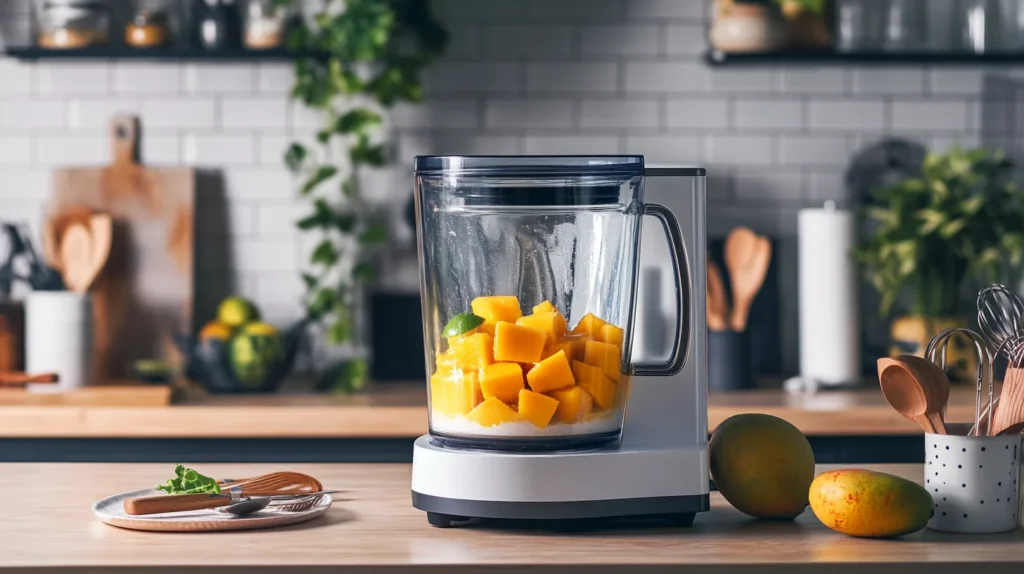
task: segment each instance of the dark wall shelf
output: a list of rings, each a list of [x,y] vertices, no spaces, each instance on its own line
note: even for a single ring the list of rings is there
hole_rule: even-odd
[[[712,66],[757,66],[814,64],[818,65],[839,64],[843,63],[880,66],[913,65],[931,64],[938,65],[983,65],[1006,64],[1024,64],[1024,53],[1002,53],[980,54],[961,53],[909,52],[904,53],[882,52],[843,53],[830,50],[800,51],[793,50],[759,53],[725,53],[709,49],[705,54],[706,62]]]
[[[303,53],[285,49],[252,50],[244,49],[206,50],[198,48],[164,48],[142,49],[123,46],[107,46],[76,49],[49,49],[31,46],[27,47],[8,47],[4,51],[8,56],[21,60],[146,60],[173,61],[228,61],[293,60],[303,55]]]

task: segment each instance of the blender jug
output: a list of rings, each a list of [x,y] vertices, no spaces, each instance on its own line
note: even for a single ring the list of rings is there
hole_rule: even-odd
[[[430,436],[445,445],[488,449],[547,450],[589,447],[617,441],[621,437],[631,375],[670,375],[679,372],[687,359],[691,334],[691,270],[676,217],[667,207],[643,202],[645,177],[674,177],[680,186],[703,186],[703,169],[647,169],[641,156],[542,157],[432,156],[415,158],[417,228],[429,407]],[[669,356],[654,363],[634,361],[633,334],[642,222],[647,215],[659,220],[665,232],[678,298]]]

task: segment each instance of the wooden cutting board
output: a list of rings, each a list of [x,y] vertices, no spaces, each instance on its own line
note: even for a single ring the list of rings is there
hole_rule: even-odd
[[[111,379],[127,377],[133,360],[155,358],[172,359],[175,355],[171,334],[192,332],[193,289],[195,174],[190,168],[150,168],[139,164],[139,125],[138,118],[121,116],[112,120],[113,164],[103,168],[68,168],[55,171],[53,200],[47,224],[45,244],[58,245],[61,228],[91,211],[108,213],[114,221],[111,252],[106,265],[93,285],[95,336],[95,382],[100,384]]]
[[[136,385],[112,384],[103,386],[87,387],[57,392],[41,392],[22,389],[0,389],[0,406],[91,406],[114,407],[158,407],[170,405],[173,391],[172,387],[165,385]]]

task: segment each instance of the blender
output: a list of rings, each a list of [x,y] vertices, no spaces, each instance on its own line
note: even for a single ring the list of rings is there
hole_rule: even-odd
[[[428,392],[429,434],[414,441],[412,504],[427,513],[428,523],[442,528],[469,518],[556,520],[665,515],[680,524],[691,524],[696,512],[708,510],[705,318],[705,171],[700,168],[654,168],[645,165],[643,156],[432,156],[415,158],[417,232]],[[644,201],[652,193],[675,207]],[[649,216],[661,226],[642,226]]]

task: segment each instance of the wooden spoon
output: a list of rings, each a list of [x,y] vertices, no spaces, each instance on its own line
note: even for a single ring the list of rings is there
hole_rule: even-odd
[[[707,280],[707,326],[713,331],[725,331],[727,328],[727,323],[728,311],[723,280],[720,270],[713,260],[708,259],[706,268]]]
[[[46,384],[59,382],[59,377],[57,373],[46,373],[32,374],[21,372],[2,372],[0,375],[0,387],[22,387],[29,384]]]
[[[1024,369],[1009,367],[1006,372],[998,403],[995,407],[992,420],[992,428],[988,430],[991,436],[1016,433],[1024,429]]]
[[[726,244],[726,260],[732,282],[733,302],[731,325],[733,330],[740,332],[746,329],[750,308],[757,294],[763,285],[771,259],[772,250],[771,244],[766,238],[758,236],[748,229],[739,228],[731,234]]]
[[[66,229],[61,239],[60,255],[65,282],[69,289],[82,294],[88,290],[106,263],[110,251],[113,230],[111,216],[104,214],[94,214],[89,219],[87,225],[80,223],[72,223]]]
[[[891,406],[906,418],[915,422],[926,432],[934,434],[947,434],[941,412],[948,401],[948,379],[944,376],[938,380],[933,370],[926,365],[927,361],[918,357],[902,355],[896,358],[881,358],[877,362],[881,390],[887,401]]]

